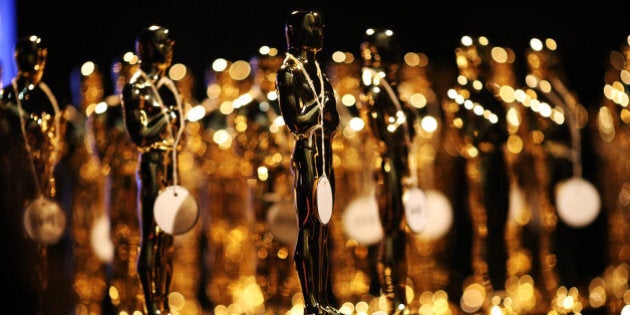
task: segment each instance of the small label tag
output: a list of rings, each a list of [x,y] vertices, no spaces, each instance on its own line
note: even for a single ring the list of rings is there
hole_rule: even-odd
[[[425,190],[426,200],[426,204],[425,209],[426,213],[426,224],[421,233],[416,236],[430,240],[436,240],[441,238],[448,233],[451,228],[453,220],[453,211],[449,200],[441,191],[433,189]]]
[[[110,222],[109,218],[106,214],[102,214],[99,218],[95,220],[90,232],[90,239],[92,248],[95,254],[102,262],[109,263],[113,261],[114,255],[114,245],[112,241],[110,230]]]
[[[424,193],[421,189],[415,187],[407,189],[403,196],[403,201],[404,205],[407,224],[410,229],[413,233],[421,233],[425,228],[427,223],[426,202],[426,197]]]
[[[528,213],[527,208],[528,206],[526,201],[526,197],[523,189],[520,185],[516,184],[511,184],[509,192],[509,206],[508,210],[509,218],[521,226],[525,222],[527,218],[525,217]]]
[[[316,191],[317,191],[317,209],[320,221],[323,224],[328,224],[332,215],[333,205],[333,198],[332,189],[329,181],[325,175],[318,179]]]
[[[57,243],[64,233],[66,226],[66,215],[58,203],[50,199],[43,197],[39,197],[29,204],[25,210],[23,218],[25,230],[28,236],[33,240],[49,245]]]
[[[600,198],[597,190],[591,183],[579,177],[574,177],[558,183],[556,187],[556,205],[559,218],[568,225],[577,228],[583,227],[592,223],[600,212]]]
[[[160,193],[156,199],[154,206],[154,218],[159,227],[166,233],[176,235],[183,234],[191,230],[196,223],[199,217],[199,209],[196,201],[186,188],[178,185],[176,186],[168,186]]]
[[[383,238],[383,231],[379,217],[378,206],[374,195],[370,194],[353,200],[348,204],[344,211],[342,220],[345,232],[349,237],[357,241],[359,244],[367,246],[378,243]]]

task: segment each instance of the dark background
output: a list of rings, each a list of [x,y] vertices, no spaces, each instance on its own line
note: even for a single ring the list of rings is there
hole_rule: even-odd
[[[283,51],[286,47],[283,28],[285,19],[292,10],[306,8],[318,9],[322,12],[326,26],[324,49],[319,55],[321,60],[329,60],[330,55],[337,50],[357,52],[364,29],[370,27],[387,27],[398,33],[404,49],[427,54],[436,71],[449,75],[454,68],[454,50],[462,35],[485,35],[494,44],[515,49],[518,63],[522,64],[522,53],[532,37],[556,39],[569,79],[568,83],[587,107],[598,102],[602,95],[603,75],[610,50],[617,49],[627,40],[630,3],[615,6],[603,1],[580,4],[576,2],[556,3],[552,1],[508,2],[491,5],[475,5],[471,2],[461,3],[446,1],[267,1],[213,1],[191,0],[167,1],[50,1],[16,0],[18,36],[35,33],[45,40],[49,49],[49,60],[44,77],[62,105],[70,102],[69,76],[73,68],[88,60],[93,60],[107,75],[112,61],[126,51],[132,50],[135,37],[143,28],[154,23],[170,28],[176,43],[174,61],[188,64],[199,78],[215,58],[222,57],[230,60],[247,59],[262,45],[271,45]],[[203,79],[198,81],[198,100],[203,98]]]

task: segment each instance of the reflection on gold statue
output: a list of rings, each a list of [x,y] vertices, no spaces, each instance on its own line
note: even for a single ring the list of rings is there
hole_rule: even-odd
[[[110,239],[108,222],[105,218],[105,177],[101,167],[100,160],[95,150],[94,131],[91,119],[97,104],[103,100],[104,91],[102,74],[94,62],[88,61],[75,68],[71,77],[71,84],[73,95],[73,106],[67,107],[64,114],[68,121],[67,137],[68,149],[67,155],[68,173],[66,177],[70,182],[72,225],[74,268],[73,288],[78,298],[75,309],[80,313],[88,313],[99,314],[103,313],[102,304],[106,292],[105,271],[105,264],[112,260],[113,247]]]
[[[621,313],[630,303],[623,295],[627,291],[630,275],[630,222],[628,206],[630,205],[630,182],[628,178],[630,164],[628,160],[630,145],[628,134],[630,112],[627,107],[630,102],[629,94],[630,90],[630,37],[627,37],[620,50],[611,51],[609,57],[609,66],[604,76],[604,94],[600,105],[593,117],[593,132],[597,135],[593,142],[601,162],[600,175],[598,185],[602,194],[603,209],[607,209],[609,241],[608,252],[608,264],[602,276],[594,278],[589,285],[590,297],[604,296],[607,298],[589,299],[592,306],[605,306],[609,314]]]
[[[236,143],[238,108],[246,104],[247,94],[252,85],[250,73],[251,68],[248,62],[240,60],[234,62],[219,58],[212,63],[212,68],[207,71],[207,98],[202,101],[201,106],[192,110],[195,114],[190,125],[191,134],[189,144],[194,144],[195,159],[207,180],[198,185],[198,193],[204,210],[202,214],[203,236],[202,240],[203,264],[202,284],[205,301],[201,301],[205,308],[213,309],[215,313],[234,305],[248,312],[259,312],[263,306],[263,298],[255,278],[255,252],[251,237],[253,222],[253,213],[249,211],[247,180],[251,168],[240,154]],[[232,289],[226,292],[227,287]]]
[[[417,179],[409,166],[409,153],[411,141],[415,134],[412,123],[415,119],[415,113],[400,101],[397,91],[402,57],[398,40],[391,29],[367,29],[365,38],[361,45],[361,53],[363,60],[363,94],[365,99],[361,109],[377,145],[379,170],[375,172],[376,188],[376,196],[380,220],[383,231],[383,237],[380,243],[378,259],[378,274],[382,293],[387,298],[387,314],[403,314],[409,311],[409,302],[406,295],[407,267],[407,249],[408,243],[407,224],[404,195],[410,187],[417,187]]]
[[[251,234],[255,247],[256,259],[255,276],[265,299],[264,308],[266,312],[281,313],[289,311],[291,307],[291,296],[299,292],[298,282],[290,258],[293,248],[289,247],[294,243],[297,230],[294,211],[291,206],[292,196],[291,185],[289,173],[292,138],[282,119],[278,103],[278,98],[275,88],[276,74],[283,60],[275,47],[262,46],[249,62],[252,68],[253,83],[249,91],[239,97],[236,102],[238,106],[233,123],[236,148],[248,170],[247,178],[248,202],[247,210],[254,219]]]
[[[144,309],[144,299],[136,267],[140,234],[137,213],[137,195],[136,172],[138,162],[136,145],[132,142],[127,133],[124,121],[120,97],[123,87],[138,68],[138,58],[133,52],[127,52],[112,62],[111,71],[112,82],[114,89],[112,95],[107,96],[103,102],[97,104],[90,112],[89,120],[94,134],[94,141],[95,153],[100,161],[102,172],[105,176],[105,184],[104,195],[106,211],[106,217],[98,221],[99,224],[107,224],[113,250],[111,260],[108,264],[108,287],[107,294],[113,311],[133,313]]]
[[[584,176],[582,166],[584,140],[581,134],[588,120],[588,113],[580,103],[578,96],[569,89],[565,74],[561,67],[561,58],[557,51],[557,42],[551,38],[543,40],[532,38],[526,51],[527,73],[524,83],[528,86],[527,94],[531,99],[530,109],[546,119],[539,119],[538,142],[543,144],[546,154],[547,178],[540,177],[539,185],[546,187],[552,201],[551,207],[541,203],[540,214],[540,239],[538,263],[546,297],[552,310],[563,312],[567,310],[555,302],[569,296],[577,300],[583,299],[582,294],[578,288],[586,286],[583,279],[578,276],[580,266],[571,262],[583,254],[583,249],[575,246],[580,236],[578,228],[589,226],[596,218],[599,212],[599,194],[593,185]]]
[[[535,95],[530,91],[521,87],[517,80],[514,68],[515,54],[510,48],[494,46],[488,61],[490,68],[490,88],[504,104],[506,115],[506,125],[508,136],[504,149],[510,183],[509,215],[505,230],[505,237],[507,249],[506,274],[507,278],[505,284],[506,294],[511,300],[510,308],[520,313],[537,313],[547,311],[546,306],[549,302],[540,287],[542,283],[537,261],[533,258],[538,255],[539,243],[545,245],[550,238],[549,229],[540,227],[543,213],[551,213],[555,211],[551,202],[549,192],[549,177],[547,164],[547,154],[536,135],[552,121],[530,109],[531,98],[527,100],[527,95]]]
[[[2,268],[0,295],[12,299],[1,308],[6,312],[21,314],[68,312],[72,292],[69,283],[70,275],[65,274],[63,266],[65,242],[66,214],[59,205],[60,200],[57,188],[55,170],[64,149],[65,125],[61,110],[54,95],[42,79],[47,60],[48,51],[40,37],[33,35],[19,39],[15,47],[14,55],[18,70],[17,76],[0,93],[0,159],[1,167],[0,186],[2,217],[1,221],[3,234],[0,238],[0,243],[7,252],[8,266],[19,266],[19,268]]]
[[[473,274],[469,279],[464,281],[464,290],[461,304],[465,311],[489,310],[492,305],[491,301],[504,286],[506,274],[506,254],[504,233],[508,212],[508,178],[503,149],[506,138],[505,118],[503,105],[494,94],[489,66],[490,50],[488,39],[482,36],[473,38],[465,35],[461,40],[461,45],[455,51],[456,61],[459,71],[456,87],[448,90],[443,106],[446,115],[448,143],[451,151],[461,155],[465,160],[465,169],[466,187],[463,191],[466,206],[470,212],[473,233],[471,259]],[[480,298],[472,299],[473,294]]]
[[[182,117],[181,98],[173,82],[165,74],[172,61],[174,41],[168,29],[161,26],[153,25],[143,30],[138,36],[136,42],[136,51],[140,60],[140,69],[134,73],[123,89],[121,98],[125,124],[129,135],[140,151],[137,174],[138,182],[138,208],[141,236],[138,264],[138,272],[144,292],[146,310],[150,314],[166,314],[170,312],[168,297],[172,278],[173,256],[173,235],[167,233],[158,226],[155,220],[154,204],[161,190],[176,182],[176,166],[175,161],[177,146],[183,126]]]
[[[177,311],[181,314],[197,315],[201,313],[201,306],[197,298],[200,291],[201,281],[200,277],[201,273],[200,254],[201,224],[195,224],[191,231],[174,238],[173,272],[171,300],[171,311]],[[189,113],[191,109],[197,107],[199,103],[194,95],[195,90],[196,78],[191,68],[182,63],[176,63],[169,68],[168,75],[174,82],[181,96],[184,112]],[[179,154],[178,165],[181,183],[185,187],[193,187],[206,184],[194,163],[194,152],[189,145],[189,139],[194,136],[189,133],[195,128],[186,121],[185,136],[188,141]]]
[[[398,88],[400,99],[416,112],[415,119],[408,123],[414,126],[415,136],[411,141],[410,158],[414,159],[415,170],[418,180],[418,186],[422,188],[426,196],[427,226],[419,233],[414,233],[409,239],[407,260],[414,264],[408,271],[408,287],[412,288],[414,294],[409,297],[410,305],[415,309],[433,307],[436,313],[444,313],[457,306],[453,304],[448,308],[438,308],[444,312],[437,311],[437,307],[450,299],[447,292],[456,282],[455,272],[449,268],[453,260],[459,257],[455,246],[453,225],[454,215],[450,197],[458,179],[448,175],[454,172],[455,159],[444,151],[444,120],[440,100],[437,95],[434,66],[423,52],[406,52],[403,57],[404,62],[400,70],[400,81]]]
[[[335,205],[338,209],[343,209],[342,215],[333,217],[330,234],[334,245],[331,250],[331,255],[336,257],[331,266],[333,291],[336,298],[347,303],[368,303],[371,309],[379,309],[378,300],[381,296],[377,268],[378,244],[382,236],[376,201],[374,194],[373,161],[372,156],[376,150],[375,143],[358,111],[361,91],[361,61],[349,52],[336,51],[327,64],[326,72],[337,95],[337,107],[340,117],[340,134],[333,139],[333,166],[335,170],[337,186]]]
[[[225,69],[216,69],[214,82],[219,89],[218,97],[214,99],[216,105],[210,115],[213,125],[206,125],[208,129],[214,131],[209,158],[214,161],[221,161],[211,178],[212,184],[205,187],[210,188],[209,223],[206,228],[211,240],[209,244],[210,252],[217,254],[216,259],[206,266],[212,271],[206,292],[211,294],[212,302],[225,307],[234,304],[253,312],[260,310],[262,301],[254,276],[255,264],[253,247],[250,238],[253,215],[247,210],[248,206],[246,176],[248,167],[239,152],[236,139],[236,120],[240,99],[251,87],[252,83],[250,75],[251,68],[245,60],[227,62]],[[242,295],[244,287],[251,287],[254,296]],[[234,288],[228,295],[222,290],[225,286]],[[246,298],[251,298],[251,304],[247,305],[242,301]]]
[[[324,24],[321,13],[316,11],[302,10],[292,12],[288,17],[285,28],[288,50],[283,64],[277,74],[277,90],[280,109],[286,125],[296,138],[292,156],[292,168],[294,179],[294,199],[298,222],[298,233],[294,256],[295,265],[301,285],[305,305],[303,314],[339,314],[338,310],[330,303],[329,272],[328,224],[332,215],[335,187],[335,180],[332,164],[332,140],[339,125],[339,118],[336,108],[335,93],[326,76],[322,71],[315,55],[322,49]]]

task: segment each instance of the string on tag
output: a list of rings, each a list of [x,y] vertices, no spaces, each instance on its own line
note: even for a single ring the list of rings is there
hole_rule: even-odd
[[[26,129],[25,115],[20,98],[22,93],[18,93],[17,79],[12,79],[12,85],[16,95],[16,102],[22,135],[30,163],[33,177],[38,196],[29,202],[24,210],[23,219],[24,228],[26,233],[31,239],[46,245],[51,245],[56,243],[63,235],[66,225],[66,216],[60,205],[44,194],[33,156],[33,149],[30,145],[27,134]],[[49,162],[57,163],[58,158],[58,154],[61,129],[60,112],[57,102],[52,93],[45,83],[40,82],[39,87],[45,93],[53,108],[56,131],[55,129],[54,139],[50,140],[53,148],[51,155],[47,157]],[[53,176],[52,169],[50,174],[44,174],[50,176],[49,180],[52,182]],[[35,85],[29,84],[28,89],[32,90]],[[50,197],[54,194],[51,189]]]
[[[16,103],[18,110],[18,116],[19,116],[22,135],[29,158],[32,173],[37,191],[39,197],[43,196],[41,184],[38,177],[36,168],[32,153],[32,149],[28,140],[26,129],[26,123],[23,118],[24,113],[20,99],[21,92],[18,92],[17,80],[14,77],[12,81],[12,86],[16,95]],[[56,160],[58,157],[59,143],[61,128],[59,109],[56,99],[49,88],[44,82],[40,82],[39,86],[50,101],[53,107],[56,132],[55,135],[55,145],[53,145],[53,156]]]
[[[559,79],[553,77],[550,82],[555,90],[546,93],[538,86],[536,88],[549,97],[550,100],[565,111],[567,116],[567,123],[569,128],[571,139],[571,158],[573,169],[573,178],[562,180],[556,186],[555,198],[557,212],[560,219],[565,223],[573,227],[583,227],[592,223],[600,212],[601,200],[598,192],[593,185],[582,177],[581,142],[581,137],[576,115],[576,109],[571,107],[575,101],[570,97],[570,93]]]
[[[331,186],[326,174],[326,153],[324,123],[324,107],[323,98],[325,97],[324,90],[324,79],[319,66],[316,60],[314,61],[316,68],[317,75],[320,81],[320,91],[319,96],[316,90],[313,82],[303,65],[302,62],[289,53],[287,53],[287,58],[291,59],[297,63],[298,67],[303,73],[312,91],[320,111],[320,119],[319,124],[310,130],[309,139],[309,144],[311,144],[315,132],[320,128],[321,136],[322,174],[319,176],[319,170],[315,167],[318,176],[315,180],[316,184],[317,202],[317,212],[321,223],[328,224],[332,214],[333,206],[333,194]]]
[[[568,98],[569,92],[564,85],[559,79],[555,78],[550,81],[552,81],[552,86],[559,90],[560,96],[558,96],[552,92],[546,94],[551,96],[550,99],[567,112],[567,123],[569,128],[571,139],[572,153],[571,157],[573,164],[573,173],[575,177],[582,177],[583,167],[582,169],[581,150],[581,137],[579,127],[576,120],[576,114],[574,109],[570,108],[568,104],[574,101]],[[560,100],[561,97],[564,101]]]
[[[177,90],[173,82],[165,77],[161,77],[155,85],[151,79],[150,79],[144,71],[139,71],[140,75],[144,78],[154,93],[167,123],[167,127],[173,141],[172,157],[173,163],[173,192],[176,197],[177,195],[176,187],[178,187],[178,174],[177,147],[183,133],[184,127],[183,111],[181,101],[179,97],[176,97],[176,103],[179,113],[180,126],[178,129],[177,135],[175,135],[169,116],[168,109],[165,105],[158,91],[158,88],[165,84],[175,95],[178,95]]]
[[[409,129],[407,121],[406,116],[396,94],[393,90],[389,84],[378,72],[371,68],[365,67],[364,66],[363,71],[369,71],[372,75],[372,77],[378,77],[378,85],[383,87],[401,115],[405,116],[405,120],[402,124],[404,129],[404,139],[409,149],[408,165],[410,169],[411,177],[411,183],[413,187],[418,187],[417,169],[416,162],[414,157],[415,151],[413,148],[414,145],[410,138]]]

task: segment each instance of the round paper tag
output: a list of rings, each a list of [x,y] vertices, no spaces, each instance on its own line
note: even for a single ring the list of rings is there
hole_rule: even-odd
[[[378,206],[374,194],[356,198],[348,204],[343,213],[342,221],[345,232],[349,237],[357,241],[359,244],[367,246],[378,243],[383,238],[383,232],[379,217]]]
[[[279,242],[289,246],[294,246],[297,238],[298,231],[298,227],[296,211],[292,201],[280,201],[273,204],[269,209],[267,213],[267,220],[269,224],[270,230],[273,235]]]
[[[66,215],[58,203],[50,199],[43,197],[39,197],[28,205],[23,216],[24,225],[27,235],[33,240],[49,245],[57,243],[64,233],[66,226]]]
[[[419,235],[421,237],[431,240],[436,240],[442,237],[450,230],[453,220],[453,211],[449,200],[441,191],[435,190],[428,190],[425,192],[426,196],[426,220],[427,224]]]
[[[595,187],[587,181],[579,177],[574,177],[558,183],[556,187],[556,206],[559,217],[563,222],[572,227],[578,228],[586,226],[592,223],[597,216],[600,210],[600,197]]]
[[[523,217],[527,212],[527,206],[525,194],[523,189],[520,185],[516,184],[511,184],[509,192],[509,206],[508,213],[511,220],[519,224],[523,222]]]
[[[97,257],[103,262],[108,263],[113,261],[114,251],[114,246],[111,238],[110,229],[110,221],[107,215],[103,214],[97,219],[95,221],[91,229],[90,234],[91,245],[94,252]]]
[[[403,201],[404,205],[407,224],[410,229],[413,233],[421,233],[427,224],[426,197],[424,193],[421,189],[416,187],[407,189],[403,195]]]
[[[191,195],[187,189],[178,185],[166,187],[158,196],[154,205],[154,218],[159,227],[165,232],[169,234],[177,235],[185,233],[191,230],[196,223],[199,217],[199,209],[195,198]]]
[[[317,209],[320,221],[323,224],[328,224],[332,215],[333,205],[333,195],[331,186],[329,181],[325,175],[318,179],[317,184],[316,193],[317,191]]]

